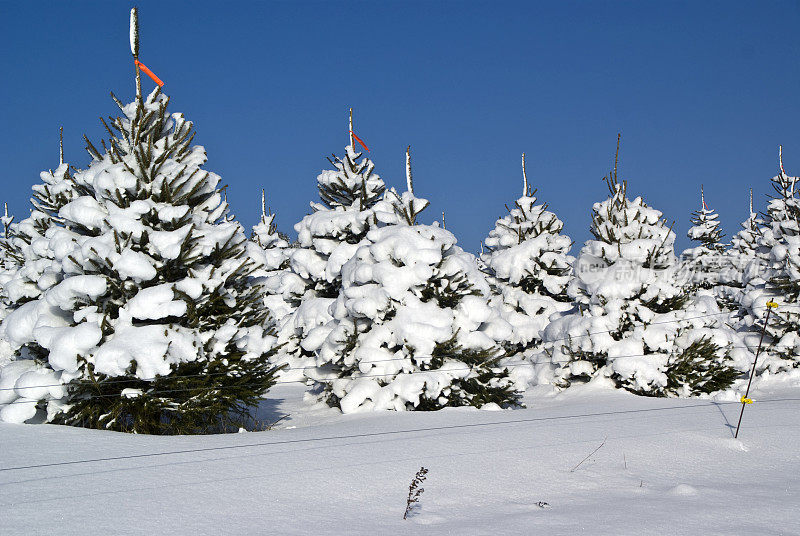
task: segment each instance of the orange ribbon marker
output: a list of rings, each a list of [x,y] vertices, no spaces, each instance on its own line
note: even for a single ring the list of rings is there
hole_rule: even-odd
[[[370,152],[369,148],[366,145],[353,131],[350,131],[350,132],[355,140],[359,142],[364,148],[367,152]]]
[[[160,87],[164,86],[164,82],[159,78],[147,67],[137,59],[134,59],[135,63],[140,69],[142,71],[146,74]]]

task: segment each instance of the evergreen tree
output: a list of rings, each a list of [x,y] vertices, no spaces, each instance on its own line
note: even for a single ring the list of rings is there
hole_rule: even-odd
[[[308,370],[310,378],[316,382],[315,391],[322,399],[346,413],[377,409],[404,410],[433,410],[448,406],[516,405],[520,396],[508,374],[498,363],[503,354],[495,341],[497,328],[509,331],[508,325],[492,323],[494,313],[486,298],[489,288],[476,266],[474,258],[459,248],[453,235],[441,227],[415,224],[414,219],[428,202],[414,196],[409,164],[408,191],[385,199],[379,208],[400,216],[396,224],[370,230],[342,271],[342,288],[332,308],[333,320],[325,326],[316,355],[317,368]]]
[[[303,361],[294,357],[300,353],[299,338],[293,328],[294,314],[299,304],[298,296],[302,296],[305,290],[306,281],[290,270],[290,258],[297,244],[290,244],[288,238],[277,230],[271,209],[267,209],[263,189],[260,221],[253,228],[251,240],[251,256],[258,266],[254,273],[254,281],[262,287],[264,292],[263,303],[274,319],[277,327],[278,345],[276,354],[272,359],[274,365],[281,368],[280,375],[284,381],[292,381],[302,378],[302,367],[296,366]]]
[[[287,301],[290,295],[287,291],[287,279],[289,264],[289,255],[291,247],[286,236],[279,232],[274,222],[275,215],[267,209],[264,191],[262,189],[261,210],[260,221],[253,227],[251,241],[253,246],[251,254],[258,265],[254,275],[265,290],[265,304],[278,325],[285,316],[291,313],[293,309]]]
[[[353,143],[352,109],[350,115],[350,142],[343,157],[333,156],[329,160],[335,169],[323,171],[316,179],[321,203],[310,203],[313,211],[294,226],[298,234],[298,248],[292,253],[291,264],[293,270],[305,280],[305,291],[298,297],[298,301],[310,296],[335,298],[341,285],[340,267],[351,257],[359,241],[365,237],[368,230],[378,224],[373,208],[385,191],[385,184],[374,171],[374,163],[360,152],[356,152]]]
[[[3,256],[0,260],[0,265],[4,268],[10,265],[9,262],[14,260],[5,253],[8,251],[8,245],[11,238],[11,234],[12,224],[15,216],[9,215],[7,203],[4,203],[4,213],[2,217],[0,217],[0,223],[2,223],[3,229],[2,237],[0,237],[0,246],[3,252]]]
[[[59,277],[51,268],[51,262],[41,259],[36,262],[26,262],[26,252],[31,251],[32,244],[37,243],[38,256],[43,256],[43,251],[48,243],[43,241],[45,232],[52,227],[63,224],[63,219],[58,215],[61,209],[84,193],[80,185],[76,183],[70,171],[70,166],[64,161],[63,146],[63,128],[60,128],[59,163],[57,169],[40,173],[41,184],[33,185],[33,190],[31,215],[19,223],[12,223],[13,217],[8,219],[8,224],[5,228],[4,238],[0,244],[4,252],[6,276],[2,286],[4,299],[10,302],[24,302],[41,296],[41,289],[37,283],[39,279],[53,279]]]
[[[732,262],[732,257],[726,254],[725,245],[721,242],[722,234],[718,214],[707,206],[701,184],[701,201],[700,208],[692,213],[691,226],[687,235],[693,242],[699,243],[698,246],[685,250],[681,256],[682,268],[687,287],[691,293],[705,292],[715,297],[718,303],[723,309],[731,311],[737,308],[737,304],[732,295],[733,291],[730,286],[736,286],[735,279],[735,267]]]
[[[12,235],[12,225],[14,220],[13,216],[9,215],[7,204],[4,203],[4,214],[0,218],[3,228],[0,238],[0,271],[0,289],[2,289],[10,278],[11,273],[17,268],[20,260],[19,252],[15,246]],[[5,315],[6,305],[0,294],[0,321]]]
[[[565,385],[594,378],[608,378],[617,386],[642,395],[661,396],[671,394],[688,395],[729,386],[736,374],[729,356],[733,332],[715,329],[718,311],[715,300],[698,297],[693,300],[677,279],[679,266],[673,248],[675,236],[658,211],[650,207],[639,197],[632,200],[627,197],[627,182],[618,180],[616,159],[614,171],[604,179],[610,191],[610,198],[593,206],[591,231],[595,239],[586,242],[574,264],[574,277],[568,290],[578,303],[572,312],[552,322],[544,332],[544,341],[555,368],[555,380]]]
[[[503,316],[513,327],[512,337],[503,343],[509,354],[521,353],[539,346],[542,332],[553,315],[571,308],[571,299],[565,291],[569,280],[572,258],[569,253],[572,243],[569,237],[562,234],[563,224],[554,213],[547,210],[547,204],[538,204],[534,193],[528,185],[525,167],[525,157],[524,152],[522,156],[523,176],[523,194],[508,211],[508,215],[499,219],[485,240],[486,252],[480,257],[494,294],[493,302],[503,310]]]
[[[4,213],[0,218],[3,228],[0,238],[0,322],[4,319],[7,313],[8,302],[3,298],[2,289],[11,278],[13,273],[18,266],[19,258],[19,253],[13,245],[12,234],[12,226],[15,218],[9,214],[7,204],[4,203]],[[0,368],[7,364],[13,356],[13,352],[10,346],[4,339],[0,338]],[[0,397],[0,404],[2,404],[2,397]],[[2,372],[0,372],[0,378],[2,378]]]
[[[716,211],[709,209],[705,202],[703,186],[701,184],[701,208],[693,212],[692,225],[688,232],[688,237],[692,240],[698,242],[707,251],[719,253],[725,250],[724,246],[721,242],[722,234]]]
[[[49,241],[44,238],[44,232],[54,223],[52,215],[57,214],[59,209],[77,197],[67,164],[63,160],[63,144],[61,144],[59,165],[56,169],[41,173],[42,184],[34,186],[31,216],[16,223],[4,208],[4,234],[1,243],[3,254],[3,268],[0,277],[0,299],[3,319],[16,306],[41,297],[42,291],[35,282],[50,282],[58,276],[51,267],[53,262],[48,253]],[[16,348],[9,341],[9,337],[0,328],[0,421],[13,422],[23,422],[37,415],[37,405],[42,407],[42,414],[51,417],[63,407],[66,395],[61,372],[51,369],[35,347]]]
[[[777,303],[778,307],[772,314],[766,329],[767,342],[770,346],[770,354],[778,359],[763,361],[763,366],[775,371],[800,367],[800,284],[800,197],[797,190],[798,177],[789,176],[784,170],[781,157],[778,175],[772,178],[772,185],[777,195],[773,195],[769,203],[763,228],[756,238],[759,251],[770,251],[763,270],[749,270],[746,274],[746,287],[742,297],[742,305],[745,311],[741,326],[754,332],[761,332],[766,314],[766,302],[771,301]]]
[[[741,229],[732,237],[730,247],[725,251],[724,262],[725,269],[721,271],[720,280],[722,284],[723,302],[726,308],[736,311],[737,317],[742,312],[740,306],[745,281],[749,280],[748,272],[758,273],[765,265],[769,252],[762,251],[758,244],[758,238],[761,234],[764,223],[762,218],[754,211],[752,189],[749,191],[749,209],[748,218],[741,225]]]
[[[329,160],[335,169],[323,171],[317,178],[320,202],[311,202],[313,212],[305,217],[294,227],[298,234],[297,247],[291,250],[289,260],[289,275],[282,276],[281,291],[294,311],[285,318],[279,336],[280,342],[284,345],[278,362],[289,364],[287,371],[282,377],[292,379],[300,379],[303,367],[313,365],[314,350],[309,346],[312,332],[331,320],[329,308],[340,291],[342,266],[352,257],[369,230],[381,225],[375,207],[385,192],[385,184],[374,170],[374,163],[354,148],[352,113],[351,109],[349,127],[349,143],[343,157],[332,156]]]
[[[731,241],[731,249],[736,252],[736,255],[748,258],[761,257],[765,258],[768,256],[760,254],[759,249],[758,238],[761,232],[764,221],[754,210],[753,205],[753,193],[751,188],[749,194],[749,210],[748,217],[741,225],[741,230],[735,234]]]
[[[4,335],[17,349],[19,358],[33,359],[48,367],[65,383],[66,399],[45,392],[39,405],[53,421],[74,425],[153,434],[218,432],[238,428],[249,410],[274,382],[275,370],[269,363],[275,341],[269,315],[261,303],[262,289],[251,280],[256,265],[247,256],[247,240],[240,225],[230,218],[218,186],[221,177],[202,169],[207,157],[202,146],[192,146],[193,125],[180,114],[167,112],[169,100],[157,87],[147,98],[142,97],[137,63],[137,92],[135,101],[125,106],[111,94],[123,114],[104,123],[109,136],[101,152],[87,138],[87,150],[92,158],[88,169],[45,177],[44,184],[34,188],[34,213],[22,226],[31,230],[24,266],[15,277],[18,288],[37,287],[41,292],[15,295],[13,310],[2,324]],[[132,52],[139,50],[134,8],[132,22]],[[58,397],[68,405],[49,404]]]
[[[705,202],[703,187],[701,185],[701,207],[692,213],[691,226],[687,235],[693,242],[698,242],[699,246],[687,250],[682,254],[683,261],[690,265],[690,285],[695,288],[709,290],[714,288],[719,283],[720,257],[725,250],[724,246],[721,242],[722,234],[716,211],[709,209]]]

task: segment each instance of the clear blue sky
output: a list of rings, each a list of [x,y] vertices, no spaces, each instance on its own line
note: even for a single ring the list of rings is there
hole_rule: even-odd
[[[705,183],[708,204],[719,211],[728,238],[746,217],[747,191],[752,185],[761,210],[777,167],[777,145],[783,143],[786,171],[800,175],[800,61],[800,9],[797,2],[326,2],[315,3],[143,2],[139,4],[142,30],[141,60],[163,79],[173,107],[195,122],[198,140],[209,152],[207,168],[222,175],[234,213],[248,227],[257,221],[260,188],[264,187],[280,228],[289,233],[316,197],[315,179],[331,152],[341,153],[347,140],[346,109],[355,108],[356,132],[369,144],[378,173],[392,186],[404,186],[404,148],[413,144],[416,193],[432,201],[423,221],[438,219],[442,210],[463,247],[474,252],[503,209],[521,193],[520,153],[528,153],[528,176],[561,219],[578,246],[587,238],[591,205],[607,194],[601,179],[612,164],[616,132],[622,131],[621,175],[629,180],[629,189],[675,221],[680,247],[686,247],[689,213],[698,207],[700,183]],[[134,91],[128,37],[129,2],[0,2],[0,126],[2,196],[17,216],[27,213],[29,193],[41,170],[57,166],[58,126],[64,125],[66,159],[80,168],[89,164],[80,136],[101,139],[99,118],[116,112],[108,90],[129,101]]]

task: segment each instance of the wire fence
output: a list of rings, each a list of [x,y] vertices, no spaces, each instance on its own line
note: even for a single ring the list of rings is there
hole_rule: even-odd
[[[703,407],[715,408],[725,405],[738,405],[740,402],[723,402],[710,401],[651,408],[594,412],[542,417],[531,417],[484,422],[447,425],[355,434],[346,434],[250,443],[154,452],[117,456],[74,460],[7,467],[0,467],[0,472],[4,472],[114,461],[194,453],[211,452],[317,442],[376,437],[393,436],[426,432],[477,428],[517,424],[630,414],[651,413],[673,411],[681,411]],[[760,405],[780,402],[800,402],[800,398],[786,397],[760,400]]]

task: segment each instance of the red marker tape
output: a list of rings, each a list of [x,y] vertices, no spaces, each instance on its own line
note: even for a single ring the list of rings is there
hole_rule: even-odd
[[[164,82],[153,73],[153,72],[137,59],[135,59],[135,63],[140,69],[142,71],[146,74],[160,87],[164,86]]]
[[[355,140],[359,142],[364,148],[367,152],[370,152],[369,148],[366,145],[353,131],[350,131],[350,132]]]

